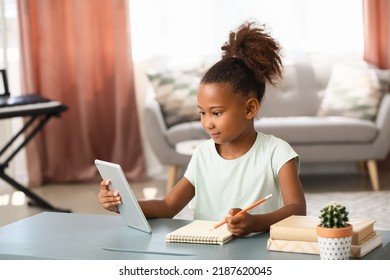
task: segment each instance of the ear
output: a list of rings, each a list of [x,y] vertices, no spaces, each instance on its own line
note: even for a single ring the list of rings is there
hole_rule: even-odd
[[[260,106],[260,104],[257,98],[252,98],[254,97],[247,99],[245,106],[246,104],[246,117],[247,119],[251,119],[255,118],[259,110]]]

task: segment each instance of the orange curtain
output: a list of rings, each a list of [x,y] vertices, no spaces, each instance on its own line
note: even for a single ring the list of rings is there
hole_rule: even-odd
[[[363,0],[364,31],[364,43],[365,47],[364,52],[364,59],[382,69],[390,69],[390,0]]]
[[[52,119],[27,148],[28,167],[31,187],[50,182],[72,182],[100,180],[94,165],[94,158],[116,162],[122,166],[129,180],[140,181],[145,179],[146,171],[138,119],[129,35],[128,6],[127,0],[18,0],[21,35],[22,86],[23,92],[32,92],[66,104],[68,108],[59,119]]]

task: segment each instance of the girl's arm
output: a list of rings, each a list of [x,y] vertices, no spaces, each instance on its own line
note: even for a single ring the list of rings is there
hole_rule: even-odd
[[[184,177],[171,189],[171,190],[163,199],[143,200],[139,201],[142,210],[147,218],[172,218],[182,210],[191,200],[195,194],[195,189],[191,183]]]
[[[306,202],[302,186],[296,168],[295,160],[290,160],[282,166],[278,175],[284,206],[277,210],[269,213],[252,215],[248,213],[231,217],[241,209],[231,209],[230,215],[226,218],[228,223],[229,230],[234,234],[238,236],[244,236],[252,232],[268,231],[271,225],[291,215],[306,215]]]

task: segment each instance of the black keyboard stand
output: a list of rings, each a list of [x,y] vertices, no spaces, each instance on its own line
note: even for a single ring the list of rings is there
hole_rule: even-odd
[[[7,151],[12,150],[12,146],[19,137],[24,135],[24,140],[19,144],[14,147],[12,152],[6,157],[4,161],[0,162],[0,178],[2,179],[16,189],[22,192],[31,199],[29,205],[43,208],[47,210],[59,212],[71,212],[70,210],[57,208],[53,206],[26,187],[22,185],[6,174],[5,170],[9,165],[10,162],[21,149],[25,147],[30,140],[43,128],[50,118],[55,117],[59,117],[63,111],[67,110],[66,106],[58,102],[46,102],[42,103],[32,104],[10,107],[0,108],[0,119],[19,117],[30,117],[24,124],[22,128],[8,141],[0,151],[0,157]]]

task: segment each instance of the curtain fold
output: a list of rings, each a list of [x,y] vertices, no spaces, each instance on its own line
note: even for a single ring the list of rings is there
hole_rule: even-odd
[[[27,153],[30,187],[50,182],[72,182],[100,180],[94,165],[94,159],[98,158],[103,160],[115,162],[121,165],[128,179],[134,181],[143,181],[146,176],[145,163],[139,125],[132,65],[127,0],[18,0],[21,35],[22,92],[29,93],[33,92],[68,105],[68,110],[58,119],[51,119],[43,130],[27,147]]]
[[[375,65],[381,69],[390,69],[390,0],[363,0],[364,31],[364,56],[365,60]],[[390,152],[385,160],[378,162],[378,169],[382,171],[390,171]]]
[[[382,69],[390,69],[390,0],[363,0],[364,35],[364,59]]]

